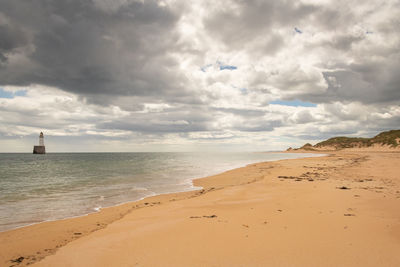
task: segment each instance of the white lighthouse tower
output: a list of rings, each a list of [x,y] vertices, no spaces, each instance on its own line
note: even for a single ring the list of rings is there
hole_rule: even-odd
[[[39,138],[39,146],[44,146],[44,137],[43,132],[41,132]]]
[[[44,137],[43,132],[40,132],[39,139],[39,144],[38,146],[34,146],[33,150],[33,154],[45,154],[46,152],[45,153]]]

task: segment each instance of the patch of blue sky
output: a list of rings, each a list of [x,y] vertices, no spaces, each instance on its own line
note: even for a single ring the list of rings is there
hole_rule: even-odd
[[[11,99],[15,97],[16,96],[25,96],[26,94],[26,90],[21,90],[14,92],[6,91],[2,88],[0,88],[0,98],[4,98]]]
[[[290,106],[299,107],[297,106],[306,107],[316,107],[317,105],[313,103],[300,101],[301,100],[294,100],[290,101],[280,100],[277,100],[269,102],[269,104],[281,105],[286,106]]]
[[[303,33],[299,28],[295,27],[294,29],[296,33],[301,34]]]
[[[238,69],[238,67],[233,65],[228,65],[223,63],[219,61],[216,61],[216,64],[220,71],[225,70],[234,70]],[[208,64],[201,67],[200,68],[201,71],[203,72],[207,72],[208,68],[212,67],[214,65],[212,64]]]
[[[16,91],[14,94],[14,96],[26,96],[27,91],[25,90],[18,90],[20,91]]]
[[[219,68],[221,70],[236,70],[237,68],[237,66],[229,65],[220,65]]]

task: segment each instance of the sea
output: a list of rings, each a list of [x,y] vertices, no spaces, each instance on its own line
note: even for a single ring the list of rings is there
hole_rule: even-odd
[[[0,231],[4,231],[41,222],[80,216],[99,211],[101,208],[113,206],[155,195],[167,193],[188,191],[197,189],[192,184],[193,179],[216,174],[253,163],[307,157],[320,156],[316,154],[243,152],[233,153],[170,153],[166,152],[158,153],[49,153],[44,155],[16,153],[0,153]]]

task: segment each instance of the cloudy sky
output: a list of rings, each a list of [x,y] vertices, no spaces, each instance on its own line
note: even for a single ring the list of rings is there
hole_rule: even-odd
[[[179,0],[162,1],[150,0],[36,0],[26,1],[4,0],[0,2],[0,152],[29,152],[37,141],[39,132],[44,131],[47,150],[51,152],[70,151],[252,151],[285,149],[290,146],[299,146],[306,142],[313,143],[336,135],[359,136],[372,136],[384,130],[400,128],[400,0],[371,1],[313,0],[292,1],[252,0],[191,1]]]

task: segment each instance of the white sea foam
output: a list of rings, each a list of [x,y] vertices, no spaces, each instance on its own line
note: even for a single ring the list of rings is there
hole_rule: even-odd
[[[93,210],[97,212],[101,210],[102,207],[100,206],[98,206],[93,209]]]
[[[131,188],[131,191],[140,191],[138,192],[143,191],[148,191],[150,190],[144,187],[140,187],[134,186]]]

